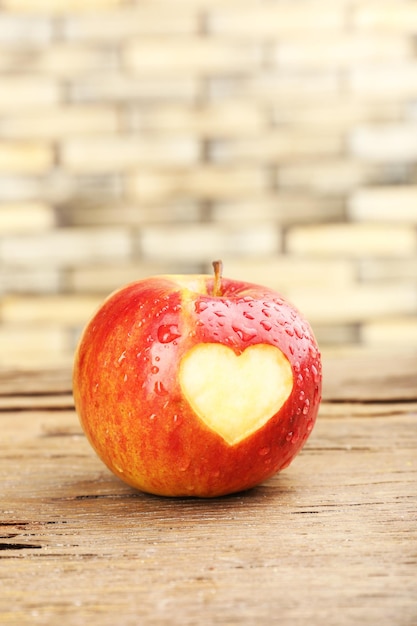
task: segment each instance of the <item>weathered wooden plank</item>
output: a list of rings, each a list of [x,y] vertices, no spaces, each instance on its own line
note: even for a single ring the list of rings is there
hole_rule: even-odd
[[[329,401],[390,401],[417,400],[417,350],[413,349],[389,352],[347,349],[338,351],[323,351],[323,399]],[[21,371],[12,371],[0,368],[0,396],[43,395],[71,393],[71,371],[67,368],[59,368],[52,370],[45,369]]]
[[[18,396],[34,394],[43,395],[49,395],[63,393],[71,391],[71,371],[67,368],[45,369],[21,370],[0,369],[0,396]]]
[[[400,351],[378,350],[372,351],[356,350],[339,353],[325,353],[323,360],[323,396],[326,400],[377,401],[413,400],[417,399],[417,352],[415,348],[411,348],[407,351]]]
[[[288,469],[250,492],[213,500],[157,498],[136,492],[111,475],[93,453],[81,431],[74,410],[4,412],[0,413],[0,478],[1,500],[0,529],[0,623],[15,624],[116,624],[243,624],[275,623],[297,625],[314,624],[410,626],[417,620],[417,528],[415,522],[417,511],[417,420],[415,403],[398,404],[393,416],[378,406],[357,418],[357,404],[325,404],[307,446]]]
[[[333,417],[338,419],[343,418],[347,415],[358,418],[375,416],[380,417],[384,416],[389,417],[394,417],[398,415],[411,414],[417,415],[417,402],[412,400],[405,402],[398,401],[391,402],[371,401],[368,402],[340,401],[322,401],[319,416],[329,418]]]
[[[36,395],[29,394],[27,395],[16,395],[0,396],[0,411],[14,410],[16,411],[29,410],[68,409],[73,408],[74,404],[72,394],[63,392],[63,393],[40,394]]]

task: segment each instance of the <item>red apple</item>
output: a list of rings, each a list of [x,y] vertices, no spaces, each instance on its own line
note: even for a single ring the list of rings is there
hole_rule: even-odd
[[[84,330],[76,352],[73,381],[75,405],[87,437],[101,459],[120,478],[137,489],[159,495],[213,497],[251,488],[287,466],[303,446],[315,423],[321,396],[321,367],[320,354],[310,326],[295,308],[277,293],[265,287],[220,277],[220,263],[215,263],[215,275],[169,275],[152,277],[129,284],[109,296]]]

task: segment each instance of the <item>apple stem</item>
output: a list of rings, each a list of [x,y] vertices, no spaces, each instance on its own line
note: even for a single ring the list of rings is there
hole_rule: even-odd
[[[221,296],[221,282],[222,278],[223,264],[221,260],[215,260],[212,264],[214,271],[213,295],[213,296],[217,297]]]

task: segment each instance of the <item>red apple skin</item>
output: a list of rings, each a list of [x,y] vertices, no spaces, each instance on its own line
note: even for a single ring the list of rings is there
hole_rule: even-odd
[[[156,276],[130,284],[110,295],[83,331],[75,356],[73,382],[74,400],[81,424],[93,448],[110,470],[128,484],[142,491],[165,496],[215,497],[252,488],[287,466],[302,448],[314,425],[320,404],[322,375],[320,354],[310,326],[297,310],[277,293],[265,287],[223,278],[220,296],[213,296],[213,277],[205,276],[194,277],[206,283],[207,294],[191,292],[176,282],[176,277]],[[261,343],[277,346],[286,356],[291,366],[294,378],[291,394],[281,408],[258,430],[239,443],[231,446],[201,421],[182,394],[178,378],[179,363],[184,354],[198,343],[223,343],[240,355],[249,345]]]

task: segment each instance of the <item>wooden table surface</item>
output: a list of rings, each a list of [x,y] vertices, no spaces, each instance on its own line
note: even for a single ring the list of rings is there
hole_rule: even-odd
[[[287,470],[250,492],[212,500],[158,498],[136,492],[111,475],[95,455],[81,432],[73,407],[69,371],[20,373],[0,372],[0,495],[0,624],[106,625],[292,625],[416,626],[417,613],[417,351],[404,354],[333,353],[324,357],[324,398],[316,427],[302,452]]]

